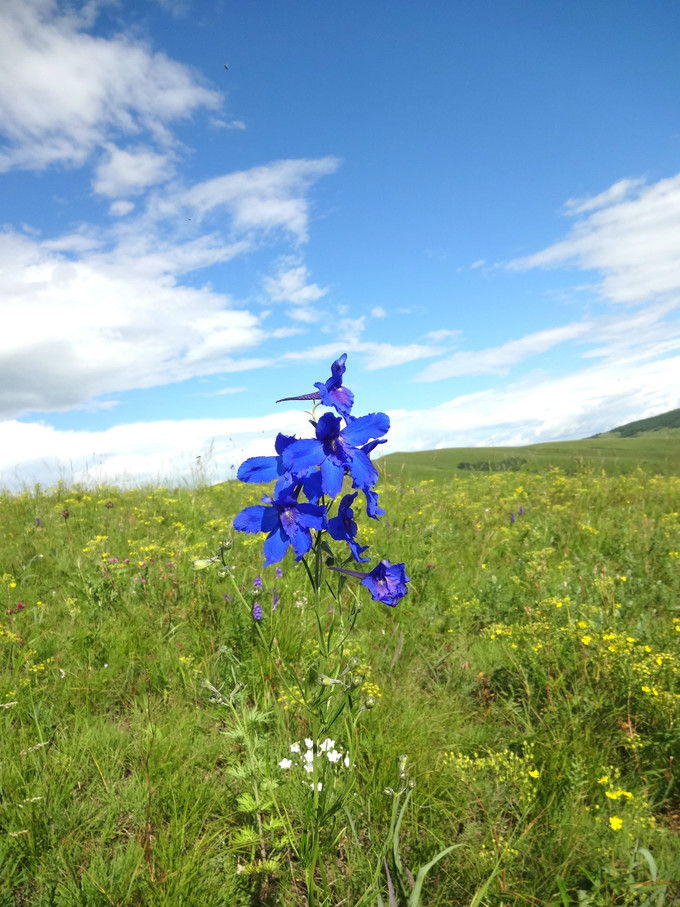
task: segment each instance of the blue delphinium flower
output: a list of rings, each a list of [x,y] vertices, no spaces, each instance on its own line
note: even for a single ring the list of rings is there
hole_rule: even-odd
[[[318,389],[321,401],[324,406],[333,407],[348,421],[352,418],[350,414],[354,399],[353,393],[347,388],[343,386],[343,376],[346,368],[345,363],[348,355],[344,354],[331,365],[331,377],[324,383],[316,382],[314,386]]]
[[[334,408],[348,421],[352,420],[351,411],[354,400],[354,395],[348,388],[344,387],[342,382],[346,366],[345,365],[347,354],[343,354],[331,365],[331,376],[325,383],[319,382],[314,383],[317,391],[302,395],[282,398],[276,401],[276,403],[297,400],[320,400],[323,405]]]
[[[326,513],[325,508],[314,504],[299,503],[290,486],[274,499],[267,497],[263,498],[264,503],[269,506],[255,505],[244,509],[235,517],[233,526],[236,530],[251,533],[264,532],[268,534],[264,542],[265,566],[273,564],[282,560],[291,544],[299,561],[312,546],[311,529],[319,530],[325,527]]]
[[[340,503],[337,516],[328,520],[327,529],[332,538],[338,541],[346,541],[356,561],[361,562],[368,562],[370,558],[360,556],[367,550],[369,546],[360,546],[356,540],[357,526],[351,505],[357,496],[357,492],[343,496]]]
[[[393,608],[408,592],[407,585],[409,578],[406,574],[404,564],[391,564],[389,560],[384,559],[368,573],[335,567],[330,567],[329,569],[360,578],[362,583],[370,592],[373,600],[381,602]]]
[[[345,470],[351,475],[355,487],[365,490],[371,488],[377,480],[378,475],[367,454],[357,447],[385,434],[389,428],[389,419],[385,413],[374,413],[354,419],[342,430],[341,420],[330,413],[325,413],[316,425],[316,439],[300,440],[289,445],[283,450],[282,457],[284,468],[293,476],[305,475],[312,469],[320,466],[322,491],[334,499],[341,491]]]
[[[241,481],[248,483],[263,483],[278,479],[286,474],[281,455],[286,447],[298,439],[278,433],[275,443],[275,448],[279,456],[265,456],[249,458],[242,463],[237,472],[237,478]]]

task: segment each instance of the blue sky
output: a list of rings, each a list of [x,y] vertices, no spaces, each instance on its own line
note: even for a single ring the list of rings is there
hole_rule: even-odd
[[[680,7],[674,3],[462,2],[249,2],[3,0],[0,10],[0,299],[3,331],[0,349],[0,485],[17,487],[37,481],[185,481],[201,456],[212,481],[227,477],[244,456],[270,452],[277,430],[308,434],[301,405],[273,403],[279,397],[306,392],[330,374],[330,363],[345,351],[356,414],[383,409],[393,420],[386,451],[575,439],[680,405],[680,66],[677,61]]]

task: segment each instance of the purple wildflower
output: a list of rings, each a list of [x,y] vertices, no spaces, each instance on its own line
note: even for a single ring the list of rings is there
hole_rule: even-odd
[[[348,422],[353,418],[350,414],[354,399],[354,395],[348,388],[343,386],[342,379],[346,369],[345,365],[347,354],[342,354],[331,366],[331,376],[325,383],[319,382],[314,383],[317,391],[298,396],[281,398],[275,402],[281,402],[297,400],[320,400],[323,405],[334,408]]]
[[[256,576],[253,582],[253,589],[256,590],[262,589],[262,580],[260,576]]]
[[[253,605],[252,611],[252,615],[255,621],[259,622],[263,616],[263,612],[259,602],[256,601]]]
[[[381,602],[393,608],[407,592],[407,585],[409,578],[405,573],[405,564],[392,565],[388,560],[384,559],[368,573],[337,567],[330,567],[331,570],[360,578],[362,583],[370,592],[373,600]]]
[[[343,496],[338,509],[338,515],[328,521],[328,531],[332,538],[338,541],[346,541],[355,560],[359,562],[368,562],[370,558],[362,556],[369,546],[360,546],[356,540],[357,526],[351,505],[359,493],[355,493]]]
[[[516,521],[516,517],[514,512],[510,512],[510,520],[511,524],[514,524]]]
[[[272,599],[272,610],[277,612],[280,600],[279,593],[274,589]]]
[[[281,579],[283,576],[283,571],[281,567],[277,565],[276,570],[276,575],[277,579]]]
[[[275,500],[268,497],[262,499],[271,506],[257,505],[245,508],[235,517],[233,525],[236,530],[251,533],[264,532],[268,534],[264,543],[265,567],[282,560],[291,544],[294,549],[297,561],[312,547],[311,529],[320,530],[324,528],[326,519],[326,508],[315,505],[299,503],[290,486],[279,494]]]
[[[374,413],[354,419],[342,430],[341,420],[330,413],[325,413],[316,425],[316,439],[299,440],[286,447],[282,454],[284,468],[294,476],[303,476],[316,467],[320,467],[322,487],[323,492],[334,498],[340,493],[346,469],[350,474],[355,488],[371,489],[377,480],[378,475],[367,454],[357,446],[386,433],[389,428],[389,419],[385,413]]]

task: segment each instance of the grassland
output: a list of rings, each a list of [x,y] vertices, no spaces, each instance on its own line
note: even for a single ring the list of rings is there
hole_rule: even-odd
[[[400,904],[406,904],[412,875],[445,848],[458,845],[425,876],[422,905],[669,905],[680,899],[680,484],[677,452],[660,445],[654,455],[631,439],[624,449],[656,469],[620,471],[623,460],[599,464],[602,446],[541,445],[520,473],[457,472],[452,459],[481,459],[485,452],[439,452],[431,464],[413,454],[404,470],[390,466],[379,490],[387,515],[378,523],[357,512],[360,536],[378,556],[407,564],[411,591],[393,610],[366,598],[350,645],[338,654],[337,674],[353,656],[358,701],[377,703],[334,731],[335,747],[352,758],[338,761],[327,780],[339,803],[322,828],[318,905],[390,904],[384,857]],[[308,903],[304,837],[311,811],[309,786],[298,766],[281,767],[310,732],[307,713],[281,680],[283,665],[311,684],[317,631],[303,567],[287,556],[280,576],[262,566],[261,541],[231,531],[234,513],[259,499],[258,488],[231,484],[190,490],[41,489],[0,498],[2,615],[0,628],[0,905],[302,905]],[[224,537],[233,537],[226,574],[192,570],[192,559],[210,556]],[[265,613],[256,626],[250,609],[256,595]],[[401,755],[408,754],[407,775],[400,777]],[[407,806],[395,828],[395,804]],[[406,778],[416,786],[399,795]]]
[[[391,481],[414,481],[432,478],[439,482],[463,476],[466,471],[459,468],[459,463],[470,463],[479,466],[490,465],[490,471],[502,471],[509,460],[522,461],[523,471],[544,471],[557,467],[568,474],[601,471],[611,474],[629,473],[637,468],[664,475],[680,475],[680,430],[671,428],[642,434],[635,437],[622,437],[612,434],[576,441],[554,442],[513,447],[469,448],[450,448],[434,451],[389,454],[378,461],[383,474]]]

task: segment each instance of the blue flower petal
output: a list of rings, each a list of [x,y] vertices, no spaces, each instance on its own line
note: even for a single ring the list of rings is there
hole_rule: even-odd
[[[325,413],[319,420],[316,427],[316,434],[318,441],[325,445],[331,444],[341,435],[341,419],[335,416],[331,413]]]
[[[265,540],[263,548],[265,556],[264,566],[268,566],[282,560],[286,553],[290,544],[290,540],[283,530],[282,528],[272,533]]]
[[[297,506],[296,522],[302,528],[320,530],[326,527],[326,511],[325,507],[309,504],[302,503]]]
[[[320,465],[325,456],[322,445],[318,440],[313,439],[297,440],[282,452],[282,458],[285,468],[295,476],[303,476],[316,466]]]
[[[373,413],[355,419],[348,424],[342,433],[343,438],[353,446],[358,446],[383,435],[389,430],[390,424],[389,417],[384,413]]]
[[[363,490],[371,488],[378,481],[378,473],[367,455],[360,450],[355,450],[350,470],[353,481],[353,485]]]
[[[233,525],[236,530],[248,533],[255,533],[263,531],[263,525],[266,515],[267,508],[261,505],[254,505],[244,509],[234,518]]]
[[[324,493],[333,498],[337,497],[341,493],[344,475],[344,468],[327,458],[322,461],[321,466],[322,488]]]
[[[280,456],[270,456],[268,457],[256,457],[245,460],[238,469],[237,477],[240,481],[248,483],[265,483],[276,479],[283,473],[284,469]]]
[[[300,560],[312,547],[312,539],[309,530],[302,528],[290,539],[296,555],[296,560]]]

